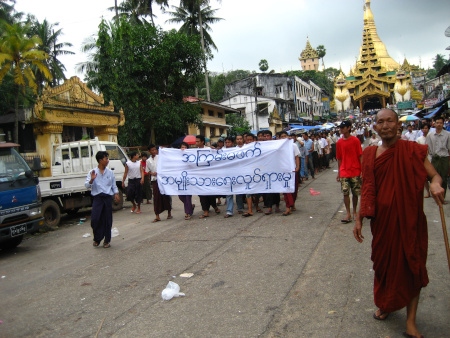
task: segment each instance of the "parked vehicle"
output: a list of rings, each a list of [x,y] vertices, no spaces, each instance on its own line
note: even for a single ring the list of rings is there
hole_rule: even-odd
[[[85,180],[89,171],[98,165],[95,156],[98,151],[107,151],[109,155],[109,163],[108,168],[114,171],[117,186],[119,189],[120,202],[113,202],[113,210],[119,210],[123,208],[123,200],[122,181],[125,168],[125,164],[128,158],[125,152],[117,143],[105,141],[100,141],[96,138],[91,140],[86,140],[56,144],[52,144],[51,154],[45,157],[50,159],[51,166],[50,176],[46,177],[40,177],[40,184],[43,202],[42,209],[46,225],[50,227],[55,227],[60,223],[61,213],[76,214],[80,208],[91,206],[92,202],[90,191],[85,188]]]
[[[15,149],[18,144],[4,142],[0,144],[0,249],[8,249],[13,248],[21,243],[25,234],[36,232],[44,223],[41,206],[42,206],[40,189],[38,177],[34,175],[32,171],[26,162]]]

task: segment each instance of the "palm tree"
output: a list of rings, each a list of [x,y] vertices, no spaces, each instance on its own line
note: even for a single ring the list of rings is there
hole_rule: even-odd
[[[66,69],[65,67],[58,58],[60,55],[74,55],[75,53],[63,48],[72,47],[72,44],[67,42],[57,42],[63,34],[62,29],[54,30],[60,23],[50,24],[46,19],[41,23],[33,17],[30,17],[31,25],[29,36],[37,35],[41,39],[42,43],[41,47],[39,49],[44,51],[49,57],[46,63],[52,75],[52,86],[56,86],[62,81],[66,79],[64,72]],[[44,76],[37,70],[36,76],[39,88],[38,92],[41,92],[44,82]]]
[[[174,23],[178,24],[182,22],[182,26],[179,28],[179,32],[182,32],[188,35],[192,35],[201,36],[201,29],[203,32],[204,48],[209,57],[211,54],[211,48],[217,51],[218,50],[209,32],[212,30],[210,25],[224,19],[216,17],[214,16],[217,9],[211,9],[209,5],[207,6],[202,6],[200,14],[198,16],[198,10],[194,7],[192,13],[186,6],[182,7],[171,6],[175,10],[166,12],[173,17],[165,22],[168,23]],[[202,27],[200,26],[199,19],[202,21]]]
[[[0,38],[0,82],[10,71],[14,79],[14,84],[16,88],[15,99],[15,113],[14,136],[14,141],[18,143],[18,106],[20,94],[25,92],[25,88],[31,88],[36,94],[37,86],[32,67],[34,67],[42,73],[46,80],[51,80],[52,76],[46,64],[48,54],[39,49],[42,44],[41,39],[37,36],[28,37],[29,25],[24,25],[21,23],[8,24],[4,22],[2,26],[2,34]]]
[[[155,26],[153,18],[155,17],[152,7],[154,3],[160,6],[163,11],[165,7],[168,7],[168,0],[126,0],[120,5],[118,7],[116,2],[114,7],[108,9],[116,12],[116,20],[119,15],[125,17],[132,22],[139,24],[146,22],[145,17],[150,16],[151,21],[154,27]]]
[[[209,81],[208,76],[207,65],[206,61],[208,52],[208,57],[211,57],[211,53],[210,46],[217,50],[217,48],[212,39],[207,31],[211,29],[209,25],[210,23],[214,23],[223,19],[221,18],[217,18],[213,16],[216,11],[211,9],[209,5],[209,0],[180,0],[180,5],[179,9],[181,9],[180,13],[172,12],[174,17],[173,19],[168,20],[168,22],[183,22],[188,23],[186,29],[192,33],[193,35],[195,31],[199,32],[202,49],[204,56],[205,82],[206,86],[207,101],[210,101]],[[177,18],[179,14],[183,15],[183,9],[186,14],[190,13],[190,15],[185,16],[183,21],[181,16]],[[205,47],[206,38],[209,44]],[[199,19],[195,21],[191,19],[196,17]],[[207,19],[206,26],[204,23]],[[192,22],[189,24],[189,20]],[[193,28],[189,28],[190,25]]]

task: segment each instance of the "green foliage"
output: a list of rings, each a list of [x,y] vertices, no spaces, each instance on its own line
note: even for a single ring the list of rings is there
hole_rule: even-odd
[[[210,75],[209,80],[211,85],[210,96],[212,102],[216,102],[221,100],[226,97],[236,94],[237,93],[225,93],[225,85],[232,82],[248,77],[251,73],[250,71],[242,70],[236,70],[225,73]],[[199,88],[204,88],[205,84],[203,78],[200,84],[199,83]],[[203,95],[199,95],[200,97],[205,98]]]
[[[326,50],[324,46],[323,45],[319,45],[316,49],[317,53],[318,53],[318,57],[321,59],[323,59],[323,58],[326,54]]]
[[[206,2],[196,5],[192,3],[191,4],[183,3],[179,7],[173,6],[174,11],[166,11],[172,18],[165,22],[181,24],[183,25],[179,28],[179,32],[185,33],[187,35],[195,35],[199,40],[201,35],[200,30],[200,18],[202,23],[202,31],[204,42],[205,50],[208,58],[212,58],[212,49],[217,51],[218,49],[209,33],[212,31],[211,25],[224,19],[215,16],[217,9],[212,9]],[[200,10],[200,17],[199,14],[199,8]]]
[[[238,114],[226,114],[226,123],[232,126],[228,133],[229,135],[234,136],[245,133],[246,132],[250,132],[251,128],[249,122],[242,115]]]
[[[295,76],[293,75],[300,77],[304,81],[308,82],[310,80],[323,89],[328,95],[332,96],[334,91],[334,84],[332,75],[339,74],[339,71],[333,68],[328,68],[323,72],[312,70],[300,71],[302,70],[289,71],[283,74],[290,76]]]
[[[100,24],[97,43],[97,50],[94,57],[97,72],[90,75],[90,84],[104,94],[106,102],[112,100],[117,108],[123,108],[125,116],[125,125],[119,129],[119,141],[123,146],[149,144],[152,130],[157,142],[163,144],[170,143],[178,135],[185,131],[188,123],[199,123],[199,107],[182,103],[183,95],[197,85],[202,72],[202,53],[200,45],[197,39],[175,31],[164,32],[147,23],[136,25],[131,23],[125,19],[121,19],[117,22],[108,23],[104,21]]]
[[[260,61],[258,65],[260,70],[263,72],[267,71],[269,67],[267,60],[264,59],[260,60]]]
[[[445,57],[445,56],[441,54],[437,54],[433,60],[433,67],[438,73],[448,62],[448,61]]]

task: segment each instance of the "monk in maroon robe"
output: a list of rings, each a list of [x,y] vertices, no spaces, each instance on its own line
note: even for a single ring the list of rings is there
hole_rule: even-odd
[[[423,188],[427,177],[431,179],[430,190],[437,203],[443,203],[444,191],[440,186],[441,179],[427,158],[427,146],[402,140],[397,137],[397,130],[399,123],[397,114],[390,109],[384,109],[377,113],[375,129],[382,139],[382,145],[378,147],[367,147],[363,153],[362,172],[363,180],[360,209],[353,232],[355,237],[360,243],[364,240],[361,232],[363,217],[369,218],[373,237],[371,257],[375,274],[374,281],[374,300],[379,309],[374,314],[374,319],[385,320],[390,312],[396,311],[406,306],[407,310],[406,336],[421,337],[416,325],[416,315],[421,288],[429,283],[426,267],[428,237],[426,216],[423,211]]]

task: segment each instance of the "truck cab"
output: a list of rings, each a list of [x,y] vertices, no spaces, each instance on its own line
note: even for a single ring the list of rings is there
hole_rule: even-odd
[[[122,181],[125,169],[125,164],[128,158],[124,150],[116,142],[104,141],[100,140],[96,137],[95,139],[60,143],[53,143],[51,153],[48,157],[51,164],[49,176],[41,176],[40,181],[43,203],[42,209],[46,226],[52,228],[57,227],[60,222],[62,212],[72,215],[76,214],[80,208],[90,207],[92,203],[90,192],[85,186],[85,181],[89,172],[98,165],[95,156],[98,151],[106,151],[109,155],[109,161],[108,168],[113,171],[115,176],[120,198],[118,202],[114,201],[112,207],[114,211],[122,209],[123,205],[123,200]]]
[[[26,162],[15,149],[20,145],[12,143],[0,143],[0,249],[7,249],[15,247],[21,243],[25,234],[36,232],[44,222],[41,210],[41,195],[39,185],[39,180],[35,176]]]

